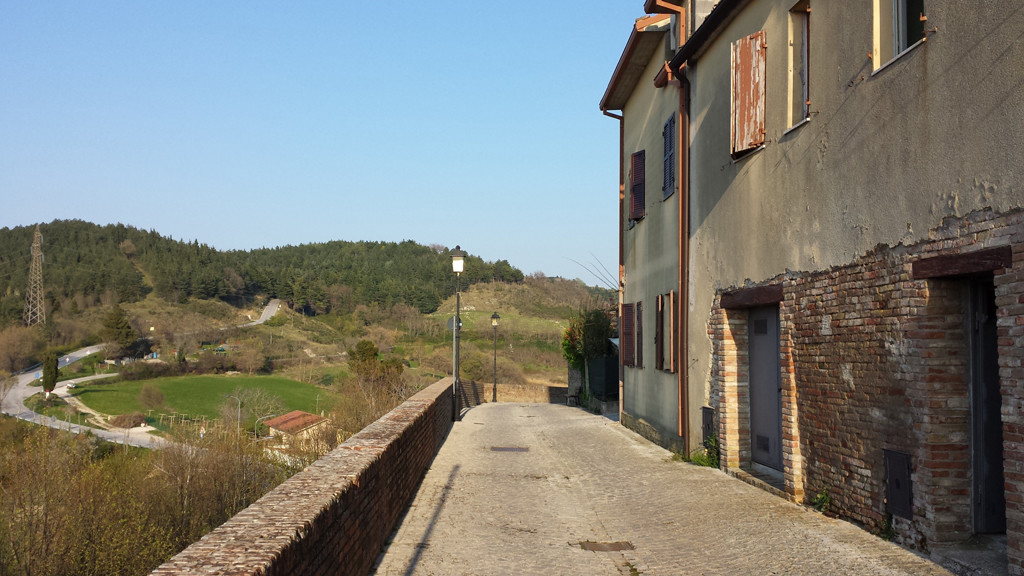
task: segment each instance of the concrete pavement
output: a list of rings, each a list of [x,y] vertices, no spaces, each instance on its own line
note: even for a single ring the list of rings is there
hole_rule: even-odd
[[[485,404],[469,411],[454,427],[427,474],[412,505],[375,571],[379,575],[551,574],[555,575],[680,574],[721,575],[753,574],[821,575],[825,574],[946,575],[950,573],[927,560],[846,523],[785,501],[716,470],[671,460],[672,454],[605,418],[558,404]]]

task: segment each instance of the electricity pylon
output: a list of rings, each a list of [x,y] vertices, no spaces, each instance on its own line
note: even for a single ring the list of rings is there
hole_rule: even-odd
[[[42,271],[43,256],[42,249],[42,236],[38,225],[36,225],[33,242],[31,248],[31,260],[24,318],[26,325],[30,326],[46,323],[45,313]]]

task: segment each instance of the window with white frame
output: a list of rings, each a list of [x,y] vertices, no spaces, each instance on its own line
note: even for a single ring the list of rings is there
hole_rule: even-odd
[[[924,38],[924,25],[925,21],[924,0],[874,0],[874,43],[872,56],[874,68],[877,70],[914,46]]]
[[[677,336],[676,319],[676,302],[675,291],[658,295],[657,300],[655,344],[656,348],[656,369],[675,373],[676,367],[675,345]]]
[[[809,82],[809,31],[810,11],[809,0],[801,0],[790,9],[789,16],[789,46],[788,63],[789,73],[788,92],[789,108],[787,112],[788,126],[792,127],[802,122],[808,118],[810,101]]]

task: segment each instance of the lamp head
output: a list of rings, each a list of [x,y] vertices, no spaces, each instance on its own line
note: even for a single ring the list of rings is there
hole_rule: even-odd
[[[453,271],[457,274],[461,274],[464,269],[464,264],[465,252],[461,250],[460,246],[458,244],[451,253],[452,261],[452,265]]]
[[[492,314],[491,319],[491,323],[493,327],[497,327],[499,322],[500,318],[499,314],[496,312]]]

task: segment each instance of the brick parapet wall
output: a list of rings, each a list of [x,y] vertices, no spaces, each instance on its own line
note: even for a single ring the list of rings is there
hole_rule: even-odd
[[[411,500],[423,476],[452,426],[451,378],[447,378],[423,390],[284,483],[151,573],[158,576],[178,574],[289,575],[367,574]]]
[[[971,534],[970,429],[969,354],[965,323],[966,285],[960,277],[913,279],[913,262],[934,256],[968,253],[998,246],[1013,246],[1013,267],[994,272],[998,328],[1010,573],[1024,574],[1024,330],[1024,214],[983,211],[947,221],[931,232],[929,240],[912,246],[879,247],[844,266],[819,271],[793,272],[763,282],[784,285],[780,307],[780,358],[783,393],[783,448],[786,488],[791,497],[808,499],[824,489],[833,500],[832,512],[877,531],[891,522],[899,542],[924,549],[928,543],[962,540]],[[749,408],[746,394],[745,324],[743,310],[723,310],[717,297],[707,331],[712,340],[711,401],[716,408],[724,468],[749,466]],[[886,508],[883,448],[911,454],[913,490],[913,519],[891,518]]]

